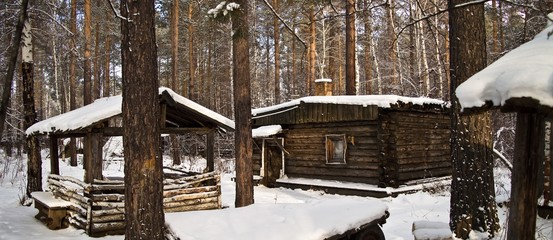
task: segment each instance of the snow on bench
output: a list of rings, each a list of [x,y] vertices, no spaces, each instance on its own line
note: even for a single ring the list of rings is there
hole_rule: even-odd
[[[414,221],[413,224],[412,230],[415,240],[453,240],[453,235],[448,224],[443,222],[423,221]]]
[[[57,198],[50,192],[32,192],[31,195],[34,200],[34,205],[39,211],[35,218],[41,220],[45,220],[47,227],[51,229],[58,229],[63,227],[63,220],[67,214],[67,209],[71,204],[70,202]]]

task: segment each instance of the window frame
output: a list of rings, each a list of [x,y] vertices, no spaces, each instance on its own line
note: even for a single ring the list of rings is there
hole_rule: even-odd
[[[344,134],[328,134],[326,135],[325,136],[325,146],[326,164],[331,165],[343,165],[347,164],[347,158],[346,160],[347,152],[347,142],[346,135]],[[341,159],[335,158],[334,157],[335,146],[334,142],[342,142],[343,147],[342,152],[343,152],[342,157]]]

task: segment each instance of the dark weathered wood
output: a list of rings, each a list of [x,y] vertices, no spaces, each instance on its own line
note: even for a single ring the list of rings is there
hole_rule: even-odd
[[[210,132],[206,134],[206,154],[207,166],[207,170],[208,172],[212,172],[215,170],[214,153],[215,136],[214,131],[210,131]]]
[[[544,121],[543,116],[534,113],[518,112],[517,117],[515,143],[515,155],[513,165],[511,195],[511,207],[510,205],[507,239],[511,240],[520,239],[534,239],[536,220],[537,202],[538,172],[539,166],[540,144],[542,133],[544,130]]]
[[[94,179],[102,179],[102,146],[101,142],[102,134],[97,132],[90,132],[84,139],[84,152],[85,174],[84,179],[86,183],[92,183]]]
[[[58,139],[54,137],[51,137],[50,140],[50,166],[51,170],[50,173],[53,174],[58,174],[59,176],[59,162],[58,143]]]

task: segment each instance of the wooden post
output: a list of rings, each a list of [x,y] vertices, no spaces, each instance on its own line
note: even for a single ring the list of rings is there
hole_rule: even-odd
[[[53,136],[51,136],[50,139],[50,160],[51,174],[55,174],[59,175],[59,163],[58,144],[58,138]]]
[[[92,183],[94,179],[102,179],[102,151],[100,142],[102,134],[95,132],[89,132],[84,139],[84,157],[85,175],[84,179],[85,183]]]
[[[214,161],[214,131],[210,131],[207,135],[206,151],[207,167],[208,172],[211,172],[215,170]]]
[[[522,239],[534,239],[536,223],[538,177],[540,150],[540,141],[544,141],[541,137],[544,130],[544,117],[535,113],[519,112],[517,114],[515,145],[515,152],[512,175],[511,206],[509,216],[507,239],[511,240]]]

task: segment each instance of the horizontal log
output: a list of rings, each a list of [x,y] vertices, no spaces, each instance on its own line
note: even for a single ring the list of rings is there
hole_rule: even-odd
[[[163,203],[176,202],[183,202],[186,200],[201,199],[205,198],[218,197],[220,196],[220,192],[215,191],[213,192],[205,192],[201,193],[187,194],[177,195],[172,197],[166,198],[163,199]]]
[[[125,185],[123,184],[114,184],[96,185],[96,184],[91,186],[90,192],[97,191],[124,191],[125,189]]]
[[[125,197],[125,195],[123,194],[119,194],[116,193],[112,194],[92,194],[91,199],[92,197],[92,201],[97,202],[101,201],[108,202],[120,202],[124,201]]]
[[[203,179],[195,180],[197,181],[192,181],[184,183],[177,183],[182,181],[175,181],[175,184],[168,184],[163,186],[164,191],[169,190],[179,189],[183,188],[198,187],[202,185],[201,183],[202,183],[209,180],[214,180],[217,182],[219,182],[220,181],[218,176],[211,176],[211,177]]]
[[[125,216],[124,213],[119,214],[105,215],[99,216],[95,216],[92,221],[95,223],[103,223],[114,222],[123,221],[125,220]]]
[[[208,197],[193,199],[184,200],[180,201],[172,202],[165,202],[163,203],[164,209],[167,208],[171,208],[185,206],[190,206],[203,204],[207,203],[218,202],[218,196],[213,196],[215,197]]]
[[[50,174],[47,178],[52,179],[60,181],[66,181],[74,183],[80,186],[81,188],[86,189],[91,185],[86,183],[85,183],[82,181],[73,177],[67,176],[62,176],[54,174]]]
[[[429,164],[433,164],[443,162],[450,162],[450,157],[451,156],[443,154],[445,155],[437,156],[420,157],[404,158],[399,158],[397,163],[403,166],[404,165],[414,164],[416,165]]]
[[[297,166],[289,166],[287,165],[285,169],[286,173],[297,174],[315,175],[332,176],[355,177],[365,177],[369,178],[373,177],[376,178],[380,175],[378,170],[357,169],[352,169],[336,168],[332,169],[328,168],[303,167]]]
[[[124,208],[125,204],[124,202],[94,202],[93,201],[92,206],[97,207],[116,208]]]
[[[180,212],[191,211],[204,210],[219,209],[220,207],[219,203],[217,202],[209,202],[211,203],[207,203],[195,205],[183,206],[168,208],[164,208],[164,211],[167,212]]]
[[[449,175],[451,174],[451,170],[450,166],[445,168],[441,168],[433,169],[429,171],[422,170],[416,171],[403,172],[399,175],[398,179],[401,181],[407,181],[411,180],[418,179],[433,177],[437,177]]]
[[[204,186],[206,187],[188,188],[184,189],[168,190],[163,192],[163,197],[165,198],[169,198],[178,195],[185,194],[202,193],[207,192],[218,191],[219,190],[219,186]]]
[[[125,227],[125,222],[123,221],[118,221],[120,222],[116,222],[98,223],[93,223],[92,226],[92,231],[93,233],[111,231],[124,229]]]
[[[124,184],[124,181],[120,180],[106,180],[94,179],[92,185],[119,185]]]
[[[124,207],[118,207],[109,209],[93,210],[92,213],[92,217],[98,217],[102,216],[120,214],[124,214],[125,212],[125,211]]]
[[[48,183],[50,188],[62,188],[67,190],[68,191],[81,192],[81,194],[84,190],[82,187],[74,184],[68,184],[62,181],[61,181],[54,179],[48,179],[47,182]]]

